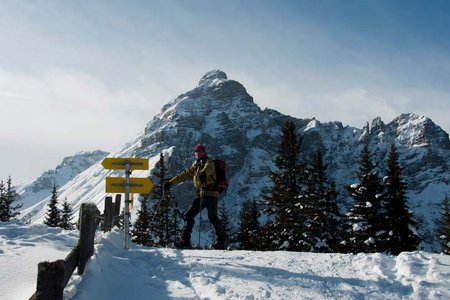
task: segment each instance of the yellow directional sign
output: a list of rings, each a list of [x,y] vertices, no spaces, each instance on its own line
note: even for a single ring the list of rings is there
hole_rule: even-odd
[[[145,194],[150,192],[154,186],[149,178],[130,178],[131,170],[148,170],[149,166],[149,160],[141,158],[105,158],[102,162],[102,166],[107,169],[119,170],[120,169],[125,170],[125,178],[121,177],[106,177],[106,182],[105,189],[106,193],[125,193],[124,218],[124,231],[125,243],[124,248],[129,249],[129,225],[130,211],[132,208],[132,200],[130,204],[130,194],[134,193]]]
[[[148,170],[149,166],[149,161],[148,159],[140,158],[108,158],[110,157],[106,158],[102,161],[102,166],[106,169],[126,169],[126,165],[128,164],[129,166],[129,170]]]
[[[150,192],[153,188],[153,184],[149,178],[129,178],[129,193],[134,193],[145,194]],[[125,178],[119,177],[106,177],[106,193],[125,193],[125,184],[126,186]]]

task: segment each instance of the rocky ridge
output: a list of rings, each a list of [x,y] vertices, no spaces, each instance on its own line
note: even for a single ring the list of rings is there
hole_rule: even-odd
[[[108,153],[100,150],[88,151],[80,152],[72,156],[65,157],[59,165],[55,169],[46,171],[32,183],[21,187],[16,191],[20,196],[20,202],[24,204],[21,208],[25,209],[35,204],[44,198],[48,197],[51,193],[52,188],[54,184],[59,187],[63,186],[78,175],[108,155]]]

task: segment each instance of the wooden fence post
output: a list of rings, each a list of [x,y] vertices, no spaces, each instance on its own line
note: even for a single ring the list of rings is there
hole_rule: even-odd
[[[111,196],[108,196],[106,197],[105,198],[104,218],[103,223],[103,230],[104,232],[109,231],[111,231],[112,226],[112,222],[114,214],[114,209]]]
[[[58,260],[54,262],[42,262],[38,264],[38,273],[36,294],[35,295],[37,300],[63,300],[64,280],[64,260]]]
[[[120,215],[121,199],[121,194],[116,194],[114,206],[114,210],[113,225],[118,226],[120,226],[120,219],[118,216]]]
[[[42,262],[38,264],[38,272],[36,290],[35,294],[31,296],[30,300],[63,300],[63,292],[74,270],[78,267],[78,274],[83,275],[87,261],[94,252],[94,242],[95,232],[97,225],[97,216],[99,212],[95,204],[91,203],[83,203],[80,208],[79,223],[79,228],[80,232],[78,244],[69,254],[64,260],[59,260],[52,262]]]
[[[121,194],[117,194],[115,198],[114,209],[114,216],[118,216],[120,214],[121,200]]]
[[[94,251],[94,243],[95,231],[97,223],[96,220],[96,215],[98,214],[98,210],[95,204],[91,203],[82,203],[80,210],[81,217],[80,224],[80,235],[78,243],[79,251],[78,270],[78,274],[81,275],[84,273],[85,266],[88,260]]]

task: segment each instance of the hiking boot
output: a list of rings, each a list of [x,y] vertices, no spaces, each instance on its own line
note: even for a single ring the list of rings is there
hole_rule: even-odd
[[[176,245],[175,243],[176,248],[181,249],[191,249],[192,247],[190,241],[188,240],[181,239]]]

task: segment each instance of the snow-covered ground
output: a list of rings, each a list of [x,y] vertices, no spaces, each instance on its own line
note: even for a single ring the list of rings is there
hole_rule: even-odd
[[[84,276],[73,275],[65,291],[65,299],[272,299],[450,299],[450,256],[425,252],[415,252],[403,253],[396,257],[382,254],[325,254],[282,252],[227,251],[209,250],[185,250],[149,248],[132,245],[130,250],[123,250],[123,233],[116,228],[112,233],[97,233],[95,254],[88,263]],[[16,222],[0,223],[0,299],[28,299],[33,293],[36,285],[37,263],[44,260],[63,259],[77,242],[77,231],[72,232],[48,228],[43,225],[25,225]]]
[[[19,222],[0,223],[0,299],[5,300],[28,299],[33,295],[36,289],[36,282],[38,269],[37,264],[42,261],[52,261],[65,258],[77,243],[78,239],[78,231],[66,231],[56,228],[50,228],[45,225],[25,225]]]

